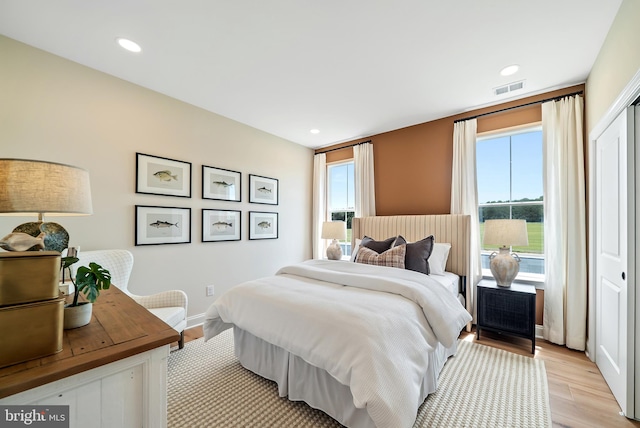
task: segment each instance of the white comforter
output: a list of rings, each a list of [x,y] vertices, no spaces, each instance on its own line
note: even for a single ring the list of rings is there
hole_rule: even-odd
[[[284,349],[325,370],[341,383],[350,387],[356,407],[365,409],[378,427],[412,427],[417,413],[422,376],[429,362],[427,354],[439,342],[448,347],[454,344],[461,330],[472,318],[456,298],[441,285],[426,275],[407,270],[336,261],[310,260],[300,264],[284,267],[274,276],[248,282],[236,286],[223,295],[207,310],[204,326],[205,341],[233,325]]]

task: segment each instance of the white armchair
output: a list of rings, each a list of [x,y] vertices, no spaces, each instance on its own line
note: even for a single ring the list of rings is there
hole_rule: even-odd
[[[79,261],[71,267],[86,266],[92,261],[110,271],[112,284],[116,286],[137,302],[166,323],[180,334],[179,346],[181,350],[184,346],[184,330],[187,324],[186,318],[188,301],[186,293],[181,290],[171,290],[144,296],[135,295],[128,290],[128,284],[133,265],[133,256],[128,250],[108,250],[80,251],[78,255]]]

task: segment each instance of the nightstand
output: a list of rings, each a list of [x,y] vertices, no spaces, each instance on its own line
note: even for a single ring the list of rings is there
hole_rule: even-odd
[[[486,279],[479,282],[477,286],[477,322],[476,329],[478,341],[480,337],[480,330],[487,330],[526,338],[532,340],[532,353],[535,353],[535,320],[536,290],[533,284],[512,283],[511,287],[503,287],[497,286],[495,281]]]

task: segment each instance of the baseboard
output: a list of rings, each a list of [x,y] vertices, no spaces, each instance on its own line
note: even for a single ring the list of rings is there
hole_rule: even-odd
[[[537,325],[536,323],[535,328],[535,335],[536,339],[543,339],[543,326],[541,325]]]
[[[187,317],[187,329],[199,326],[204,324],[205,314],[206,313],[202,313],[193,316]]]

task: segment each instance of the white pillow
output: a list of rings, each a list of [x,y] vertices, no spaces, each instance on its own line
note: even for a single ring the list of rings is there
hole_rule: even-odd
[[[430,258],[428,259],[430,271],[430,274],[444,275],[446,265],[451,247],[451,243],[434,243],[433,249]]]
[[[359,250],[362,240],[356,238],[355,241],[355,245],[353,249],[352,247],[352,252],[350,260],[352,261],[350,262],[355,262],[358,250]]]

